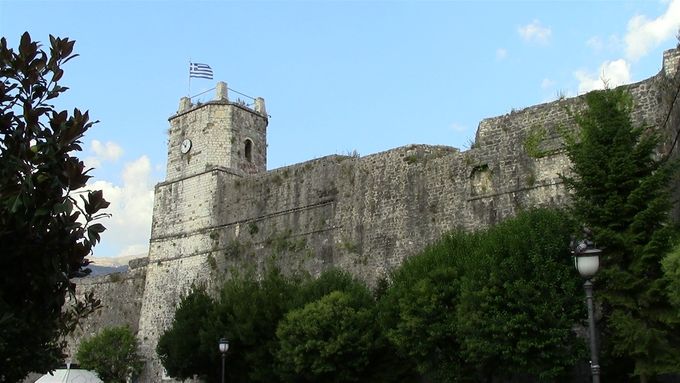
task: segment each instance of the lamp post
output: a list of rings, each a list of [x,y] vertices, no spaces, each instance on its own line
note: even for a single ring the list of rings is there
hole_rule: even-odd
[[[225,383],[225,370],[226,352],[228,351],[229,347],[229,343],[227,339],[222,337],[219,341],[219,351],[221,352],[222,358],[221,379],[221,383]]]
[[[581,276],[585,279],[584,286],[588,315],[590,345],[591,357],[591,367],[592,383],[600,383],[600,368],[598,360],[598,354],[595,331],[595,326],[593,300],[593,285],[590,279],[597,273],[599,266],[599,257],[602,251],[594,246],[593,242],[587,238],[590,233],[587,229],[584,232],[586,238],[579,241],[572,241],[571,247],[575,266]]]

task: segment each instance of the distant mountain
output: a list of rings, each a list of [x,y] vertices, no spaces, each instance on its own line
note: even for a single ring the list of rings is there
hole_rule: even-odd
[[[92,264],[87,267],[92,270],[91,274],[88,276],[97,276],[110,274],[120,272],[125,272],[129,269],[127,265],[119,266],[101,266]]]
[[[129,269],[128,264],[129,261],[135,259],[145,257],[147,254],[136,254],[138,255],[133,255],[118,257],[88,257],[89,260],[93,262],[87,267],[92,270],[90,276],[97,276],[110,274],[120,272],[125,272]]]
[[[115,257],[88,257],[95,265],[99,266],[112,267],[127,266],[129,261],[133,259],[141,258],[147,256],[147,254],[138,254],[125,256]]]

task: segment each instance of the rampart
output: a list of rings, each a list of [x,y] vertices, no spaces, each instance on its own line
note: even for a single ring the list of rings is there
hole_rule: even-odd
[[[94,292],[97,299],[101,300],[102,307],[84,321],[76,330],[69,340],[65,353],[74,361],[78,343],[81,339],[93,336],[103,328],[121,326],[128,326],[134,332],[138,332],[138,327],[146,276],[147,258],[130,261],[128,272],[118,273],[95,277],[77,279],[77,295],[82,296],[90,292]]]
[[[583,97],[577,97],[538,105],[480,122],[474,146],[465,152],[445,146],[411,145],[363,157],[329,156],[270,171],[250,174],[215,166],[178,180],[169,180],[156,186],[154,218],[148,265],[117,281],[102,279],[81,283],[80,289],[95,289],[107,307],[85,327],[84,334],[110,324],[127,323],[138,330],[142,349],[149,361],[144,374],[146,381],[160,380],[161,370],[155,356],[155,346],[162,331],[170,325],[177,302],[195,283],[215,287],[234,270],[250,267],[260,271],[271,261],[286,270],[305,270],[314,275],[331,267],[342,267],[372,284],[406,259],[452,229],[474,230],[500,221],[526,208],[538,206],[560,206],[569,202],[559,175],[568,171],[569,162],[562,149],[562,131],[576,127],[570,112],[583,110]],[[634,118],[636,122],[663,129],[666,137],[659,153],[670,153],[674,147],[680,116],[675,83],[670,80],[678,64],[680,52],[672,49],[664,54],[664,66],[658,76],[627,86],[634,98]]]

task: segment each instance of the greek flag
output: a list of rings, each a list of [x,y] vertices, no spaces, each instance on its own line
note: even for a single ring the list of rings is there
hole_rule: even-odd
[[[213,80],[213,72],[210,66],[206,64],[198,63],[190,63],[190,77],[208,79]]]

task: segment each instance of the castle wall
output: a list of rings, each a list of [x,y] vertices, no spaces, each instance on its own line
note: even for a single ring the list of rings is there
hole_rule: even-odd
[[[82,278],[75,280],[77,284],[76,295],[82,298],[86,293],[94,292],[96,298],[101,300],[101,308],[82,321],[76,331],[66,339],[68,343],[64,353],[75,363],[79,362],[75,357],[78,346],[82,340],[93,336],[106,327],[128,326],[133,332],[137,334],[142,303],[142,298],[145,286],[146,272],[146,258],[131,261],[130,268],[127,272],[95,277]]]
[[[156,187],[152,234],[139,327],[142,352],[149,360],[144,375],[146,381],[160,380],[161,369],[155,356],[155,347],[159,336],[171,323],[176,305],[193,284],[202,284],[213,290],[232,272],[248,268],[260,271],[272,261],[288,272],[303,270],[315,275],[331,267],[342,267],[372,284],[446,232],[454,229],[475,230],[500,221],[530,207],[566,205],[568,198],[559,175],[568,171],[569,162],[562,148],[562,133],[576,127],[570,112],[579,112],[584,106],[584,98],[578,97],[539,105],[481,121],[473,148],[464,152],[445,146],[411,145],[364,157],[330,156],[267,172],[248,173],[242,169],[223,166],[224,157],[201,164],[176,154],[181,136],[187,128],[192,136],[209,124],[208,117],[230,112],[216,110],[202,116],[185,113],[174,119],[169,146],[168,179]],[[664,68],[659,75],[628,87],[634,98],[635,107],[633,117],[636,123],[663,127],[669,134],[659,151],[666,153],[671,150],[680,117],[680,110],[666,76],[680,53],[666,54]],[[245,130],[233,133],[242,139],[251,123],[242,121]],[[201,119],[200,123],[191,123],[192,118]],[[668,113],[672,100],[676,107]]]

